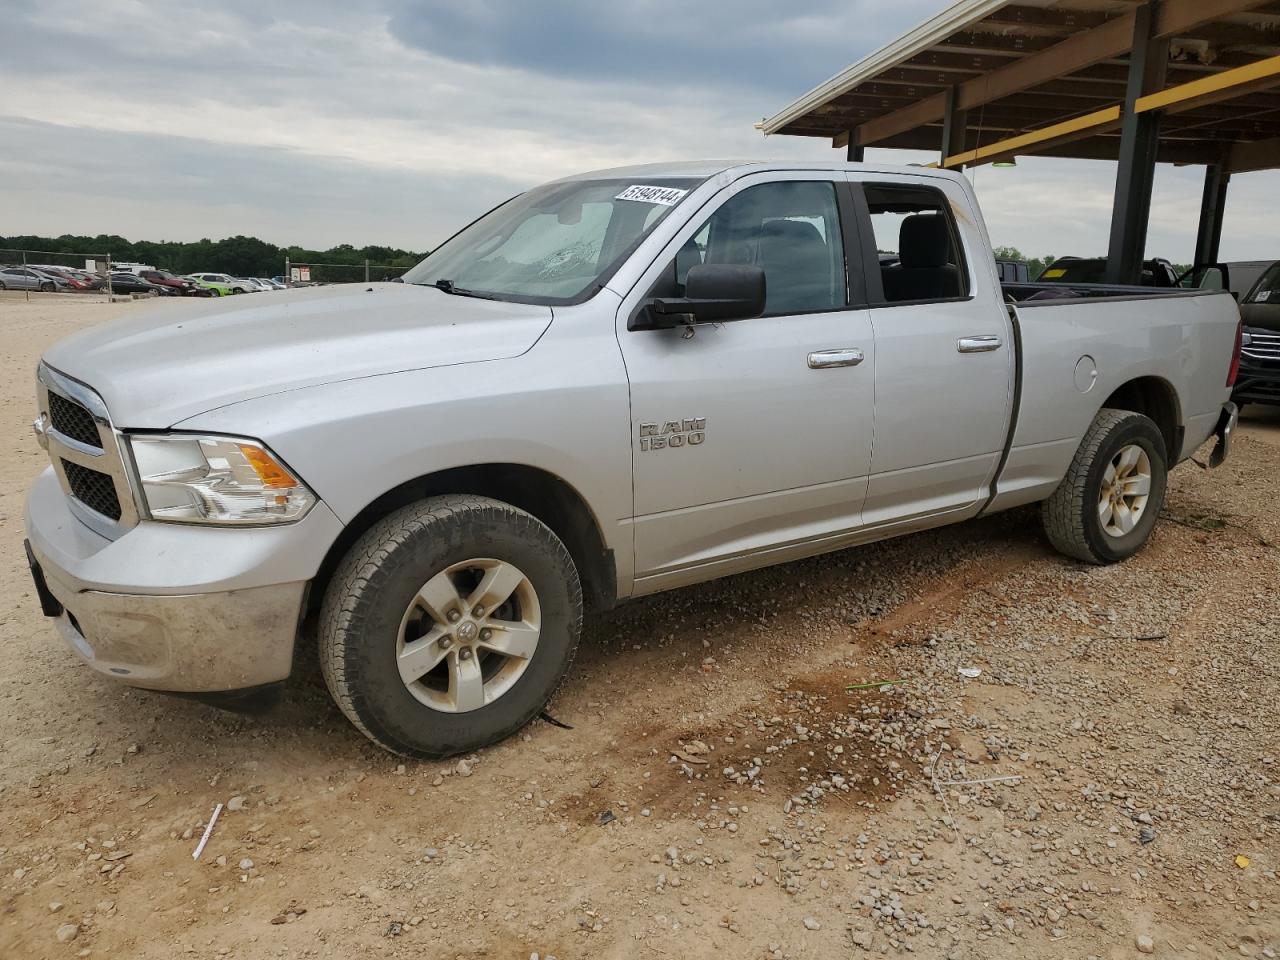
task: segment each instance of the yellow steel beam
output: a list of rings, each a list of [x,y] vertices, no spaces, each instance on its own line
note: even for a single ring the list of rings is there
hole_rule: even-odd
[[[1273,56],[1237,68],[1231,69],[1138,98],[1135,104],[1135,112],[1140,113],[1158,110],[1168,113],[1177,113],[1267,87],[1280,85],[1280,56]]]
[[[1069,142],[1119,124],[1121,115],[1120,106],[1113,106],[1065,121],[950,156],[945,159],[943,166],[949,168],[989,162],[1034,148]]]

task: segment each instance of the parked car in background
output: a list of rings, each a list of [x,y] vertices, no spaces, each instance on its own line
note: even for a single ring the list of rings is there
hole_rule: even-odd
[[[79,291],[93,289],[93,284],[76,271],[55,265],[41,265],[29,265],[30,268],[66,281],[70,288]]]
[[[1196,265],[1187,270],[1179,279],[1179,286],[1190,288],[1222,290],[1229,290],[1240,302],[1249,293],[1263,274],[1275,261],[1256,261],[1234,261]]]
[[[260,278],[256,278],[260,284],[265,284],[268,289],[273,290],[281,290],[286,289],[284,284],[273,279],[258,277]]]
[[[106,285],[106,278],[104,275],[84,270],[68,268],[65,272],[69,273],[78,277],[87,283],[89,291],[95,291],[104,289]]]
[[[0,269],[0,289],[48,292],[64,291],[73,289],[72,285],[62,278],[31,267],[12,266]]]
[[[1044,269],[1035,282],[1042,283],[1087,284],[1106,284],[1106,258],[1081,258],[1068,256],[1059,258]],[[1139,285],[1162,288],[1171,288],[1179,286],[1179,275],[1169,260],[1159,258],[1144,261]]]
[[[116,293],[141,293],[153,296],[173,296],[180,295],[180,291],[172,287],[150,282],[133,273],[120,272],[111,274],[111,290]]]
[[[1239,377],[1232,398],[1239,404],[1254,402],[1280,406],[1280,261],[1274,261],[1264,272],[1241,300],[1240,311],[1243,323],[1243,336]]]
[[[1045,284],[1001,284],[971,183],[959,172],[837,163],[702,163],[598,171],[535,188],[473,221],[395,283],[345,284],[290,292],[290,297],[212,305],[194,325],[164,307],[87,329],[46,351],[38,370],[36,431],[51,459],[29,494],[26,525],[35,592],[73,654],[104,678],[188,694],[219,693],[281,682],[293,671],[300,623],[317,612],[321,671],[339,707],[364,734],[395,753],[429,758],[471,751],[515,732],[540,713],[571,665],[585,609],[1038,502],[1048,540],[1063,554],[1094,565],[1122,561],[1144,547],[1161,513],[1168,471],[1217,434],[1211,466],[1226,456],[1237,409],[1229,400],[1241,343],[1238,304],[1224,292],[1072,285],[1073,299],[1030,301]],[[876,250],[896,250],[897,262],[876,266]]]
[[[144,269],[136,271],[136,276],[151,283],[171,288],[184,296],[211,296],[210,291],[198,286],[191,280],[171,274],[166,271],[155,269]]]
[[[243,294],[251,291],[252,287],[244,280],[219,273],[197,273],[188,276],[223,289],[223,294]]]
[[[204,290],[209,296],[227,296],[232,294],[232,290],[227,285],[210,281],[204,280],[201,275],[188,275],[183,278],[189,280],[199,288]]]
[[[258,278],[251,278],[238,278],[244,282],[250,284],[252,288],[249,292],[266,292],[274,289],[269,282]]]

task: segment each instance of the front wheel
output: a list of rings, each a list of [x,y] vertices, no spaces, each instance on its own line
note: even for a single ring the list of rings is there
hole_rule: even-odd
[[[55,284],[51,282],[44,282],[40,284],[39,290],[43,292],[55,292]]]
[[[1066,555],[1092,564],[1110,564],[1126,559],[1142,548],[1149,538],[1164,501],[1167,482],[1167,454],[1163,437],[1153,421],[1135,412],[1104,408],[1091,424],[1061,484],[1042,506],[1042,519],[1046,533],[1055,548]]]
[[[528,513],[496,500],[469,495],[431,497],[393,513],[364,534],[339,565],[324,597],[319,632],[322,673],[339,708],[363,734],[389,751],[410,757],[437,759],[486,746],[514,733],[542,711],[567,672],[579,639],[583,614],[578,572],[565,546],[549,528]]]

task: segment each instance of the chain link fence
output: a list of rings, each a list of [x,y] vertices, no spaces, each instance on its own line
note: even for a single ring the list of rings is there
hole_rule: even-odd
[[[291,286],[299,286],[344,283],[379,282],[392,280],[401,276],[410,267],[403,265],[371,263],[367,260],[360,264],[296,262],[286,258],[284,274],[285,282]]]
[[[112,287],[111,272],[114,267],[109,253],[75,253],[9,248],[0,248],[0,302],[16,299],[28,301],[43,298],[74,298],[85,300],[107,302],[117,293]]]

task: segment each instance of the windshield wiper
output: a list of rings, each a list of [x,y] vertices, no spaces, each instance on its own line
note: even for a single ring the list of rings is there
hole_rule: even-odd
[[[452,280],[446,279],[439,279],[429,284],[420,284],[423,285],[431,285],[444,292],[451,295],[488,299],[493,299],[484,294],[456,286]]]

